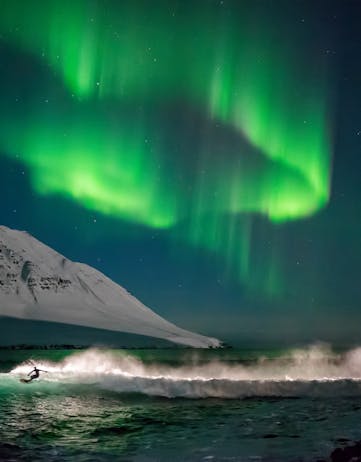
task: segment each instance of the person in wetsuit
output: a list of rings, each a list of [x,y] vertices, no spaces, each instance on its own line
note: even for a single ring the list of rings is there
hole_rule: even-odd
[[[40,372],[46,372],[48,371],[38,369],[35,365],[34,368],[29,374],[26,374],[31,377],[28,379],[28,383],[29,382],[35,379],[39,378],[40,374]]]

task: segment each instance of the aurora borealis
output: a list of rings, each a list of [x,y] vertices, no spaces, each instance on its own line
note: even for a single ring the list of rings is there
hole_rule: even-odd
[[[301,218],[314,213],[328,202],[330,177],[329,168],[331,155],[329,136],[327,86],[322,63],[318,62],[317,77],[313,76],[314,69],[301,70],[291,58],[291,46],[306,48],[305,37],[295,37],[292,45],[286,46],[281,42],[290,32],[286,29],[275,36],[266,21],[256,21],[248,11],[239,12],[240,20],[235,22],[229,15],[220,15],[215,3],[206,9],[183,7],[183,18],[175,30],[171,18],[175,16],[163,2],[151,6],[147,3],[124,2],[120,5],[110,2],[108,10],[101,2],[85,0],[76,3],[55,1],[25,4],[13,2],[4,5],[3,30],[6,40],[23,48],[48,65],[60,76],[69,93],[77,98],[77,103],[56,127],[49,127],[49,131],[68,132],[70,123],[72,127],[68,143],[49,155],[43,126],[44,114],[40,114],[39,126],[30,127],[31,139],[41,129],[40,141],[26,140],[21,150],[34,170],[38,188],[69,195],[95,210],[137,220],[139,206],[139,222],[154,227],[170,227],[188,215],[199,215],[215,209],[217,213],[261,213],[276,221]],[[122,132],[124,121],[115,136],[107,131],[106,119],[110,115],[101,109],[109,100],[118,101],[120,106],[137,105],[150,101],[160,104],[180,97],[209,118],[231,126],[257,150],[267,164],[260,173],[257,168],[245,174],[235,173],[239,159],[224,163],[216,175],[196,179],[193,196],[186,198],[172,187],[166,194],[175,196],[173,206],[163,205],[164,189],[162,185],[150,194],[157,206],[149,203],[149,192],[166,176],[161,170],[158,183],[154,177],[162,157],[172,155],[164,152],[162,127],[151,125],[152,113],[144,117],[137,115],[132,122],[132,134]],[[59,186],[41,159],[46,158],[46,164],[53,163],[57,176],[60,158],[64,155],[74,159],[74,173]],[[91,118],[76,111],[88,100],[94,102]],[[144,142],[153,135],[161,141],[148,149]],[[209,190],[221,192],[216,200],[206,200]],[[91,158],[90,167],[78,159],[84,155]],[[66,159],[66,170],[72,169],[71,160]],[[94,131],[96,140],[88,136],[89,130]],[[202,158],[202,152],[195,152],[193,156]],[[227,153],[219,151],[218,155],[227,158]],[[84,173],[77,173],[80,164]],[[256,34],[251,28],[257,24]],[[207,21],[202,22],[205,12]]]
[[[287,227],[314,220],[330,206],[337,72],[333,52],[337,39],[332,22],[342,9],[336,1],[328,23],[321,21],[324,1],[313,10],[310,2],[297,2],[295,9],[287,2],[202,0],[194,4],[179,1],[45,0],[16,1],[2,0],[0,20],[1,53],[6,64],[1,80],[0,149],[3,163],[14,163],[29,174],[29,186],[38,200],[61,201],[111,225],[114,244],[119,226],[119,240],[129,239],[126,229],[134,229],[140,245],[155,237],[165,244],[174,265],[182,264],[182,253],[202,255],[215,266],[225,286],[238,286],[241,291],[274,301],[284,297],[290,286],[287,258],[280,236]],[[301,283],[293,276],[295,288]]]

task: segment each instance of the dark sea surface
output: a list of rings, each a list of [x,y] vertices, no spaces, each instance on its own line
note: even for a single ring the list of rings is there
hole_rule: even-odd
[[[330,460],[329,456],[336,447],[343,447],[361,439],[361,350],[357,349],[338,355],[324,346],[314,346],[303,350],[277,351],[220,350],[212,351],[176,350],[110,350],[94,349],[78,351],[52,350],[0,351],[0,460],[5,461],[232,461],[309,461]],[[33,364],[48,371],[29,384],[19,382],[32,368]]]

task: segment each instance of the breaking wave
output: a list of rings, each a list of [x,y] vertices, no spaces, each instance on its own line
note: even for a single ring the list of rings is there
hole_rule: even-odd
[[[293,397],[310,396],[321,397],[344,396],[361,396],[361,348],[357,348],[342,354],[335,354],[329,347],[322,345],[292,351],[276,359],[261,358],[251,364],[231,364],[220,360],[201,363],[194,362],[190,365],[174,366],[167,366],[163,364],[146,364],[131,355],[119,356],[115,352],[92,349],[71,355],[59,363],[45,362],[37,362],[38,368],[47,370],[49,374],[43,374],[41,380],[31,383],[35,386],[54,383],[91,385],[103,389],[123,393],[135,393],[172,398],[176,397],[197,398]],[[23,363],[10,372],[11,376],[22,376],[28,373],[31,368],[28,363]]]

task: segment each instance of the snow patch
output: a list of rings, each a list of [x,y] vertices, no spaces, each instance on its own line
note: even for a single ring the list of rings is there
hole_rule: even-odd
[[[49,321],[131,333],[164,339],[180,344],[199,348],[220,347],[220,340],[203,336],[180,328],[162,318],[113,281],[97,270],[87,265],[71,261],[25,232],[10,229],[0,225],[0,315],[25,319]]]

